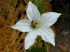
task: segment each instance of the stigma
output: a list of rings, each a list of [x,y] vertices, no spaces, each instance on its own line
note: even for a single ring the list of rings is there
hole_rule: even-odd
[[[31,27],[35,29],[38,28],[39,28],[39,23],[34,21],[31,22]]]

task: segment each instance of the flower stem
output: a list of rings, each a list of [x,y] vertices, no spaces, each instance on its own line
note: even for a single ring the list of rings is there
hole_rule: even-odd
[[[39,42],[40,38],[38,35],[38,45],[39,47]]]
[[[49,0],[46,4],[51,1],[52,0]]]
[[[45,45],[47,52],[49,52],[50,47],[49,43],[45,42],[46,46]]]

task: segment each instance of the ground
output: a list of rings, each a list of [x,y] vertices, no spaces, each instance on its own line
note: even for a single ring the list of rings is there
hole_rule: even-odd
[[[52,7],[52,11],[57,12],[62,14],[58,19],[56,23],[54,25],[56,32],[56,36],[55,40],[56,42],[56,46],[55,47],[51,46],[52,48],[51,47],[50,52],[70,52],[70,40],[69,42],[70,38],[70,13],[69,15],[70,11],[69,9],[70,7],[69,8],[70,3],[69,5],[68,0],[62,0],[64,1],[56,0],[57,1],[54,0],[54,2],[53,4],[53,0],[51,1]],[[63,1],[63,5],[62,3]]]

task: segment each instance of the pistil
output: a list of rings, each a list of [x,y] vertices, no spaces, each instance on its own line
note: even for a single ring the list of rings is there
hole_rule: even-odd
[[[31,23],[31,27],[35,29],[39,27],[40,26],[38,22],[36,22],[32,21]]]

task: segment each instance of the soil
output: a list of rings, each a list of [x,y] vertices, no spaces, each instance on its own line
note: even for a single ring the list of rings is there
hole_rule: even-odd
[[[70,9],[69,11],[70,7],[69,5],[70,5],[68,2],[68,0],[61,0],[63,1],[60,0],[52,0],[51,2],[52,6],[52,10],[53,12],[57,12],[62,14],[58,19],[57,21],[54,25],[56,32],[56,39],[55,37],[56,46],[55,47],[51,46],[52,48],[51,47],[50,52],[70,52],[70,40],[69,42],[70,38]],[[54,3],[53,4],[53,2],[54,2]],[[62,3],[63,2],[63,5]]]

